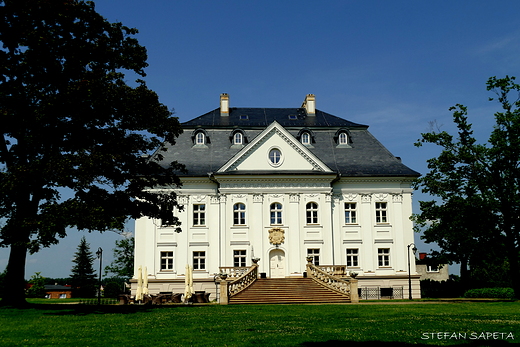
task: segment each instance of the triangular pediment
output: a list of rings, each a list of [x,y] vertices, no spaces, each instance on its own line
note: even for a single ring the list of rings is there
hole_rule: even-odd
[[[217,172],[221,173],[228,172],[252,172],[256,171],[264,173],[271,171],[276,172],[284,171],[287,172],[319,172],[328,173],[333,172],[323,162],[284,128],[280,124],[275,121],[268,126],[264,131],[223,165]]]

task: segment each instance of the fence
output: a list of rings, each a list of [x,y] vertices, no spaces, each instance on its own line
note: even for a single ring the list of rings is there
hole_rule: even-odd
[[[396,286],[394,287],[360,287],[358,290],[360,300],[371,300],[392,299],[404,299],[404,291],[402,286]]]
[[[115,305],[119,304],[119,303],[118,299],[114,298],[101,298],[99,302],[100,305]],[[98,303],[98,299],[96,298],[90,298],[86,299],[80,299],[79,304],[88,305],[97,305]]]

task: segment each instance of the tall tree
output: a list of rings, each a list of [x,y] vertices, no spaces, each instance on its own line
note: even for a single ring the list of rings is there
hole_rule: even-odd
[[[121,240],[116,240],[116,246],[113,250],[114,255],[114,259],[112,263],[105,267],[105,273],[109,272],[114,274],[118,277],[124,278],[125,280],[129,280],[133,277],[134,271],[134,249],[135,241],[133,236],[127,237]]]
[[[85,298],[95,297],[97,285],[96,275],[93,267],[93,263],[95,258],[90,250],[90,246],[87,242],[85,237],[83,236],[78,247],[73,260],[74,265],[71,271],[71,284],[74,297]]]
[[[144,216],[172,219],[176,201],[175,194],[149,191],[150,187],[178,185],[175,171],[183,169],[176,161],[167,167],[148,159],[149,154],[166,143],[175,144],[175,138],[181,131],[179,122],[142,80],[127,86],[125,71],[144,78],[147,57],[145,48],[139,45],[134,37],[137,31],[117,23],[110,23],[95,11],[93,2],[78,0],[0,0],[0,40],[3,46],[0,50],[0,112],[2,116],[2,140],[0,144],[0,217],[6,221],[0,232],[0,246],[10,247],[6,278],[10,286],[10,296],[1,300],[2,304],[25,305],[24,284],[26,254],[54,244],[66,234],[66,228],[74,226],[83,231],[123,229],[126,219]]]
[[[515,82],[515,77],[507,77],[499,79],[493,77],[488,80],[487,89],[495,93],[502,110],[495,113],[495,125],[486,144],[478,144],[474,136],[467,115],[467,107],[459,105],[452,108],[454,121],[458,129],[458,135],[456,139],[445,131],[424,133],[416,145],[420,146],[425,143],[433,143],[443,148],[439,157],[430,159],[428,165],[430,172],[417,180],[415,187],[438,198],[436,200],[421,202],[421,213],[414,216],[419,227],[425,227],[424,237],[427,242],[437,242],[441,248],[441,253],[453,261],[469,264],[470,269],[483,268],[508,263],[509,273],[516,296],[520,297],[520,198],[520,85]],[[466,270],[464,265],[462,271]]]

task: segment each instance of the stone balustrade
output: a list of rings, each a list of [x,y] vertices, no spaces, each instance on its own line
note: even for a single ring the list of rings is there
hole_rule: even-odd
[[[338,293],[350,298],[351,302],[359,302],[358,290],[357,287],[358,281],[353,278],[347,279],[338,277],[331,274],[321,269],[321,266],[316,266],[309,262],[308,261],[307,265],[307,276],[312,279],[316,282]]]
[[[224,267],[220,267],[221,274],[228,274],[233,273],[237,278],[236,274],[243,274],[236,279],[230,280],[222,279],[220,283],[220,304],[225,305],[229,304],[229,298],[235,295],[244,290],[257,280],[258,276],[258,264],[253,264],[250,268],[236,267],[238,268]],[[243,269],[248,270],[244,272]]]

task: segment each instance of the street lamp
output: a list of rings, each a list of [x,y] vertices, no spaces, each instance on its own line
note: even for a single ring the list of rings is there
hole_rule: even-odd
[[[102,272],[102,253],[103,251],[101,247],[99,247],[96,253],[97,256],[100,261],[99,275],[98,292],[98,305],[100,305],[101,286]]]
[[[411,275],[410,256],[410,248],[413,244],[412,252],[413,250],[414,256],[414,258],[417,250],[417,249],[414,243],[412,243],[407,246],[408,252],[408,275],[409,293],[409,300],[412,300],[412,296],[411,279]]]

